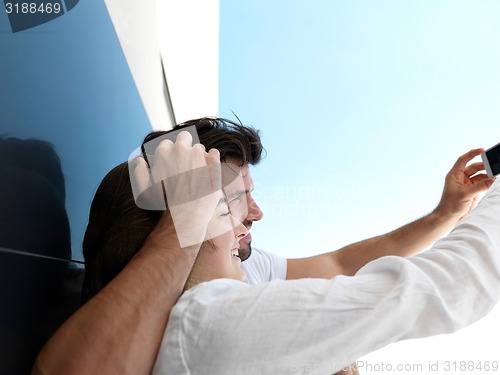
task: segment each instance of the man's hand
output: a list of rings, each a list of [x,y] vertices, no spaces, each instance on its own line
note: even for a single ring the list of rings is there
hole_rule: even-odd
[[[200,144],[192,145],[192,135],[186,131],[182,131],[178,135],[175,143],[168,139],[161,141],[155,151],[154,162],[149,168],[145,160],[141,156],[128,161],[134,170],[130,174],[133,193],[138,206],[145,209],[164,209],[168,207],[181,247],[186,247],[203,242],[209,222],[212,218],[215,209],[222,196],[221,185],[221,170],[218,150],[212,149],[207,153],[204,146]]]
[[[447,175],[442,198],[437,208],[431,213],[413,222],[386,234],[355,243],[333,252],[302,259],[287,259],[287,279],[308,278],[332,278],[339,274],[354,275],[358,270],[369,262],[383,256],[392,255],[406,257],[413,256],[426,248],[445,234],[470,212],[475,205],[480,193],[488,189],[496,178],[488,178],[486,174],[480,172],[485,169],[483,163],[474,163],[467,166],[468,162],[482,153],[484,149],[475,149],[460,157]]]
[[[458,222],[465,218],[474,207],[478,199],[479,194],[489,189],[495,180],[495,178],[489,178],[485,173],[477,173],[485,170],[483,163],[479,162],[467,165],[472,159],[484,152],[484,149],[480,148],[470,151],[459,158],[446,177],[442,198],[438,206],[434,212],[444,219]]]

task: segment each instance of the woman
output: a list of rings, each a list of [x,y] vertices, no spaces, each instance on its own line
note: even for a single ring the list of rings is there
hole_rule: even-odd
[[[194,227],[209,233],[223,233],[203,242],[182,296],[172,311],[154,370],[158,374],[204,373],[209,374],[267,374],[300,373],[330,374],[348,367],[353,360],[393,342],[409,338],[421,337],[454,331],[482,317],[499,299],[500,263],[500,222],[500,192],[497,184],[474,213],[449,236],[435,245],[432,250],[414,258],[385,257],[368,264],[353,277],[339,276],[330,280],[311,279],[290,281],[278,281],[252,286],[243,283],[244,274],[235,255],[239,240],[247,233],[241,221],[245,214],[230,198],[227,206],[221,192],[217,201],[208,198],[202,206],[212,211],[203,218],[206,222],[200,224],[200,212],[193,212]],[[94,200],[84,246],[86,260],[89,265],[89,280],[99,280],[94,285],[87,283],[87,291],[91,296],[124,266],[159,219],[161,212],[145,212],[136,208],[129,181],[128,168],[125,164],[114,169],[103,181]],[[167,143],[172,163],[187,163],[201,149],[190,146],[174,149],[173,144]],[[107,249],[109,262],[101,262],[99,250],[111,243],[113,247]],[[483,249],[480,254],[475,250],[479,247]]]

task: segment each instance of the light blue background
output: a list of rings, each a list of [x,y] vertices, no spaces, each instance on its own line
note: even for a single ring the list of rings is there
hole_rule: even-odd
[[[287,257],[304,256],[332,250],[347,244],[394,229],[431,211],[438,203],[446,174],[458,156],[473,148],[491,146],[500,141],[500,3],[493,1],[349,1],[221,0],[220,60],[220,115],[231,118],[233,110],[244,123],[250,123],[262,131],[263,141],[268,153],[267,158],[252,172],[256,187],[255,194],[265,214],[264,220],[253,227],[254,244]]]

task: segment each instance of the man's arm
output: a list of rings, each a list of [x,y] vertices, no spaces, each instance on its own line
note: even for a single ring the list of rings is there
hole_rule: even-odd
[[[348,365],[354,360],[394,342],[398,341],[454,332],[478,320],[491,310],[500,298],[500,186],[497,182],[476,209],[447,236],[435,244],[429,251],[407,259],[395,256],[385,257],[371,262],[353,277],[340,276],[332,280],[310,279],[263,283],[250,287],[238,286],[232,290],[222,289],[222,293],[204,296],[204,308],[200,302],[197,322],[190,318],[189,332],[200,332],[195,340],[183,340],[181,345],[189,364],[210,373],[233,372],[259,373],[264,367],[271,373],[307,372],[306,367],[318,373],[333,373]],[[221,353],[230,353],[235,347],[246,356],[224,355],[224,362],[220,361]],[[212,340],[220,331],[224,331],[224,340]],[[185,316],[186,310],[179,310],[176,317]],[[202,357],[196,355],[200,348],[204,348]],[[266,336],[265,346],[262,339],[263,331]]]
[[[155,163],[151,168],[153,177],[160,176],[157,181],[167,181],[166,172],[175,177],[175,172],[196,171],[186,183],[186,189],[183,193],[184,205],[170,206],[170,214],[164,214],[139,251],[113,280],[69,319],[53,336],[39,354],[33,369],[32,375],[49,374],[120,374],[145,375],[151,373],[171,309],[181,295],[201,244],[181,247],[181,234],[191,233],[193,238],[204,237],[220,195],[210,194],[196,200],[197,204],[194,208],[185,192],[194,191],[208,170],[212,172],[211,188],[215,191],[220,190],[220,154],[214,148],[207,153],[198,145],[192,146],[192,136],[187,132],[180,132],[175,144],[168,140],[160,143],[155,152]],[[149,181],[149,170],[145,160],[139,157],[131,174],[137,186],[146,186],[145,182]],[[168,189],[169,183],[164,183],[169,202],[176,201],[176,192]],[[186,212],[172,219],[173,207],[179,211],[179,207],[188,207]],[[189,219],[189,226],[182,224],[185,218]]]
[[[155,229],[147,239],[143,247],[118,276],[93,298],[73,315],[54,335],[40,353],[33,369],[32,375],[47,374],[150,374],[167,322],[170,310],[181,294],[185,283],[198,252],[200,244],[184,249],[172,244],[178,243],[175,231],[170,216],[164,215]]]
[[[489,188],[494,181],[483,174],[475,174],[485,169],[482,163],[475,163],[467,166],[467,161],[481,154],[484,149],[475,149],[460,157],[447,175],[442,198],[437,208],[428,215],[387,234],[369,239],[349,245],[336,251],[306,258],[287,260],[287,279],[295,279],[311,277],[316,278],[331,278],[338,275],[354,275],[358,270],[371,261],[383,256],[392,255],[407,257],[414,255],[426,248],[448,232],[470,212],[475,205],[479,194]]]

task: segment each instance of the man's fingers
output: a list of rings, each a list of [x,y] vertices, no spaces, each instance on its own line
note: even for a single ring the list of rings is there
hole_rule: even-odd
[[[159,184],[153,185],[150,177],[149,168],[145,160],[141,157],[136,157],[135,159],[129,160],[129,166],[130,180],[133,194],[136,205],[140,208],[148,210],[165,210],[166,206],[163,197],[163,193]]]
[[[162,141],[155,150],[154,161],[152,171],[153,182],[157,183],[161,181],[186,172],[206,166],[205,154],[206,154],[204,145],[200,144],[191,145],[192,137],[189,132],[184,131],[179,133],[175,144],[171,141],[167,139]]]
[[[177,136],[176,144],[177,143],[182,143],[188,146],[192,146],[192,143],[193,139],[191,134],[190,133],[186,131],[181,131]]]
[[[150,163],[150,167],[154,174],[159,167],[162,163],[158,161],[164,160],[167,158],[171,151],[174,145],[172,141],[168,139],[165,139],[160,142],[156,149],[154,153],[154,158],[155,162],[151,165],[151,161]]]
[[[464,171],[464,172],[467,177],[471,177],[472,176],[478,172],[485,170],[484,164],[481,162],[477,162],[479,163],[474,163],[468,166],[467,167]]]
[[[145,160],[141,157],[136,157],[132,163],[129,163],[129,167],[133,165],[133,170],[128,172],[132,174],[133,178],[132,188],[138,192],[142,192],[148,188],[151,184],[149,168]]]
[[[193,148],[200,149],[200,151],[205,152],[206,150],[204,145],[200,143],[196,143],[198,144],[193,145]]]
[[[208,151],[208,152],[205,156],[207,164],[216,163],[220,163],[220,153],[217,149],[213,148]]]
[[[459,157],[453,168],[454,169],[456,168],[462,170],[466,167],[467,163],[477,156],[479,156],[485,150],[482,148],[477,148],[479,149],[474,149]]]

